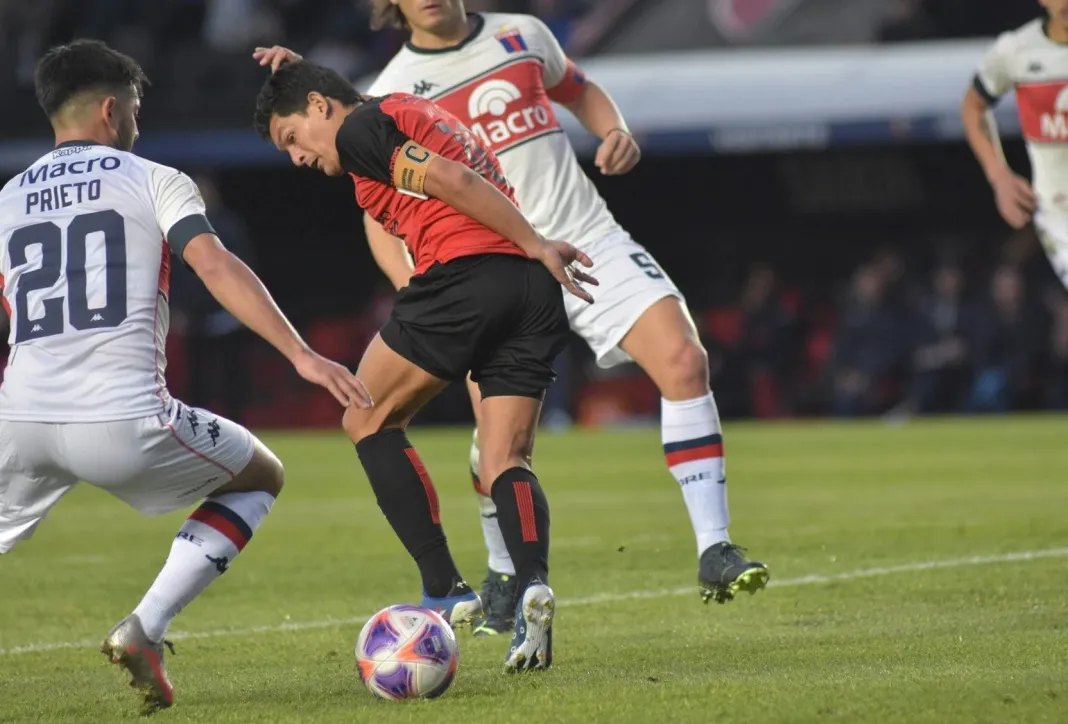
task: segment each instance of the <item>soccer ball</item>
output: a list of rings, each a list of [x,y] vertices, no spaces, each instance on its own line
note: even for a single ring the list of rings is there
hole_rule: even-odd
[[[452,683],[458,666],[459,655],[457,641],[449,624],[435,612],[417,605],[392,605],[380,611],[368,620],[361,632],[354,648],[359,675],[365,686],[375,695],[385,699],[398,700],[410,698],[435,698],[444,693]]]

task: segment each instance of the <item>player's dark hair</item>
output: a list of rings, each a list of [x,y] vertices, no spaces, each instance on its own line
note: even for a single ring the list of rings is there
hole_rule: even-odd
[[[48,117],[53,118],[70,100],[87,93],[98,93],[112,95],[133,92],[140,98],[143,86],[149,82],[140,65],[132,58],[109,47],[99,40],[78,39],[68,44],[55,46],[48,50],[37,63],[34,79],[37,100]]]
[[[406,18],[398,5],[394,4],[389,0],[370,0],[370,26],[372,30],[379,30],[386,27],[401,29],[408,29],[409,25]]]
[[[308,94],[316,91],[325,97],[334,99],[346,105],[354,105],[362,97],[345,78],[331,69],[303,60],[284,64],[267,79],[257,97],[253,121],[255,129],[263,139],[270,140],[270,122],[273,115],[284,117],[297,113],[305,114],[308,106]]]

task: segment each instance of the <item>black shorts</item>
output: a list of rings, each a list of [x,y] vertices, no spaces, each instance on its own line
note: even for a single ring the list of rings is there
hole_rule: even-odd
[[[501,396],[541,397],[555,379],[552,363],[568,341],[569,327],[561,286],[541,263],[514,255],[489,254],[459,258],[444,264],[435,264],[427,272],[412,277],[408,286],[398,292],[390,318],[381,330],[381,338],[391,349],[433,376],[450,381],[461,381],[469,371],[484,397]]]

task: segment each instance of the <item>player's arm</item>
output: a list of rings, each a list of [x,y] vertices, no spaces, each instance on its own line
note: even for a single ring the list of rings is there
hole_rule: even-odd
[[[464,164],[438,156],[432,156],[426,163],[423,191],[429,196],[440,200],[512,241],[531,258],[540,261],[569,292],[589,303],[594,301],[592,296],[576,283],[583,282],[597,285],[596,279],[570,266],[575,260],[587,267],[593,266],[591,259],[568,243],[560,241],[547,241],[539,234],[510,200],[494,186]]]
[[[336,143],[341,164],[345,171],[392,186],[401,192],[421,199],[436,198],[509,239],[530,257],[543,263],[569,292],[591,303],[593,298],[578,286],[577,281],[597,282],[593,278],[569,267],[575,260],[586,266],[592,266],[592,260],[566,242],[547,241],[535,230],[509,198],[465,164],[442,157],[421,146],[401,132],[394,119],[378,106],[370,104],[359,108],[348,117],[339,130]]]
[[[1009,169],[1002,151],[1000,139],[993,121],[992,110],[998,99],[992,96],[982,86],[982,81],[977,77],[965,94],[961,104],[961,118],[967,141],[988,180],[992,183],[995,177]]]
[[[361,382],[343,366],[325,359],[312,350],[281,311],[262,282],[248,266],[225,248],[213,232],[199,234],[186,242],[181,257],[195,272],[215,299],[243,324],[275,347],[291,362],[302,377],[327,389],[343,406],[371,407],[371,399]]]
[[[373,257],[380,268],[384,272],[396,289],[406,287],[414,269],[411,257],[403,241],[387,232],[382,225],[375,221],[369,214],[364,214],[364,225],[368,241]]]
[[[1029,221],[1036,208],[1036,200],[1029,183],[1008,166],[997,133],[992,110],[1002,95],[1011,88],[1012,82],[1005,60],[1007,38],[1003,36],[988,53],[962,100],[960,113],[966,139],[994,192],[998,209],[1005,221],[1015,228],[1021,228]]]
[[[640,160],[640,150],[627,125],[625,118],[609,94],[597,83],[587,78],[583,72],[565,53],[549,29],[539,21],[534,21],[536,37],[544,49],[546,58],[543,67],[543,81],[551,99],[567,108],[589,132],[602,141],[595,156],[595,165],[606,175],[622,174],[631,170]]]
[[[241,322],[276,348],[291,362],[302,377],[327,389],[342,404],[366,408],[373,404],[362,383],[343,366],[325,359],[311,350],[279,308],[263,284],[247,265],[223,246],[205,216],[203,203],[194,182],[183,174],[159,167],[153,171],[152,187],[157,219],[171,249],[195,272],[218,302]]]

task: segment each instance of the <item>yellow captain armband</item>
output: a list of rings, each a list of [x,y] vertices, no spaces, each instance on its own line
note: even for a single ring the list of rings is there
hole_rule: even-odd
[[[424,189],[427,171],[430,161],[438,155],[413,141],[409,140],[399,149],[393,165],[392,176],[393,185],[401,192],[424,200],[429,198],[425,193]]]

